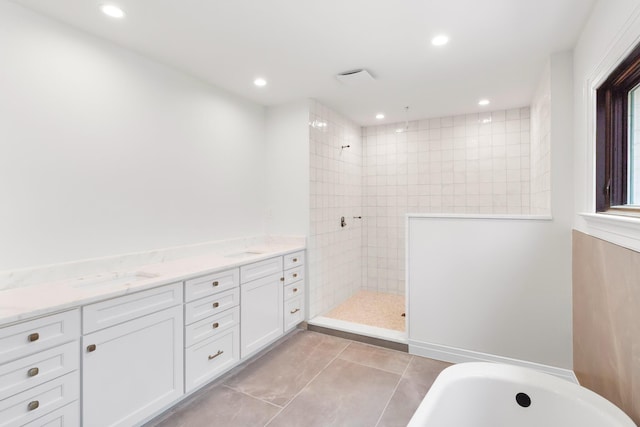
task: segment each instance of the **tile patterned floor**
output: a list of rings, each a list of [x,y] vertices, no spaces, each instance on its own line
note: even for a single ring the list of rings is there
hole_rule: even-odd
[[[406,311],[405,304],[405,297],[401,295],[395,295],[371,291],[361,290],[325,315],[327,317],[371,326],[401,331],[405,331],[405,318],[401,315]]]
[[[248,364],[239,366],[217,381],[150,423],[145,427],[198,427],[203,426],[248,427],[295,427],[299,426],[314,427],[342,426],[347,427],[386,427],[405,426],[440,371],[450,364],[308,331],[298,330],[271,350]]]

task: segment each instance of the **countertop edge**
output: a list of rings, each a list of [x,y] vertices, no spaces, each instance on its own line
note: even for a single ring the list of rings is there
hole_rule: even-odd
[[[3,309],[2,306],[9,306],[11,303],[1,299],[3,292],[17,292],[48,285],[46,284],[38,285],[4,291],[0,291],[0,329],[17,323],[61,312],[79,308],[91,304],[127,295],[132,294],[202,276],[240,267],[301,250],[306,250],[306,245],[292,245],[284,249],[263,253],[241,260],[229,260],[229,263],[210,268],[192,270],[173,275],[169,274],[148,279],[132,286],[120,286],[115,289],[108,289],[98,295],[82,296],[82,291],[76,289],[76,298],[64,303],[59,303],[40,308],[32,309],[26,308],[22,311],[18,308],[16,313],[3,314],[2,310],[11,311],[8,309]],[[149,264],[139,266],[136,270],[152,270],[153,266],[157,266],[162,264]],[[181,261],[198,258],[199,257],[183,258]],[[218,259],[224,259],[224,256],[218,256]]]

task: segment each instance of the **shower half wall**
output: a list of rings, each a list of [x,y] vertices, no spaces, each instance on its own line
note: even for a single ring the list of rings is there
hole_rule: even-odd
[[[309,265],[309,319],[324,315],[361,290],[404,296],[405,290],[405,213],[466,213],[529,214],[531,210],[531,160],[530,107],[423,120],[403,123],[362,128],[317,102],[311,102],[309,123],[310,141],[310,236],[308,245]],[[339,226],[341,216],[345,216],[346,227]]]

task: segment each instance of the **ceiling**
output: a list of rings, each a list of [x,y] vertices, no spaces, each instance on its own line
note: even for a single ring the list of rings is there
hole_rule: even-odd
[[[180,69],[207,82],[264,105],[277,105],[306,98],[315,98],[362,125],[405,121],[404,106],[409,106],[409,119],[414,119],[524,106],[529,104],[546,60],[551,53],[567,50],[574,46],[595,0],[199,0],[114,0],[127,14],[123,20],[113,20],[99,11],[100,0],[13,0],[18,3]],[[334,77],[338,73],[359,68],[366,68],[377,80],[358,86],[343,85]],[[430,39],[441,32],[450,36],[450,43],[443,47],[431,46]],[[253,80],[260,75],[269,82],[264,88],[254,87]],[[489,107],[478,107],[481,97],[491,99]],[[383,121],[374,119],[379,111],[387,115]]]

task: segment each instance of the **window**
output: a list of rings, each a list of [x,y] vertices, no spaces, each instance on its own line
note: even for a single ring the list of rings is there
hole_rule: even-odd
[[[597,90],[596,127],[596,207],[598,212],[607,212],[634,215],[640,215],[640,44],[631,53],[611,74]]]

